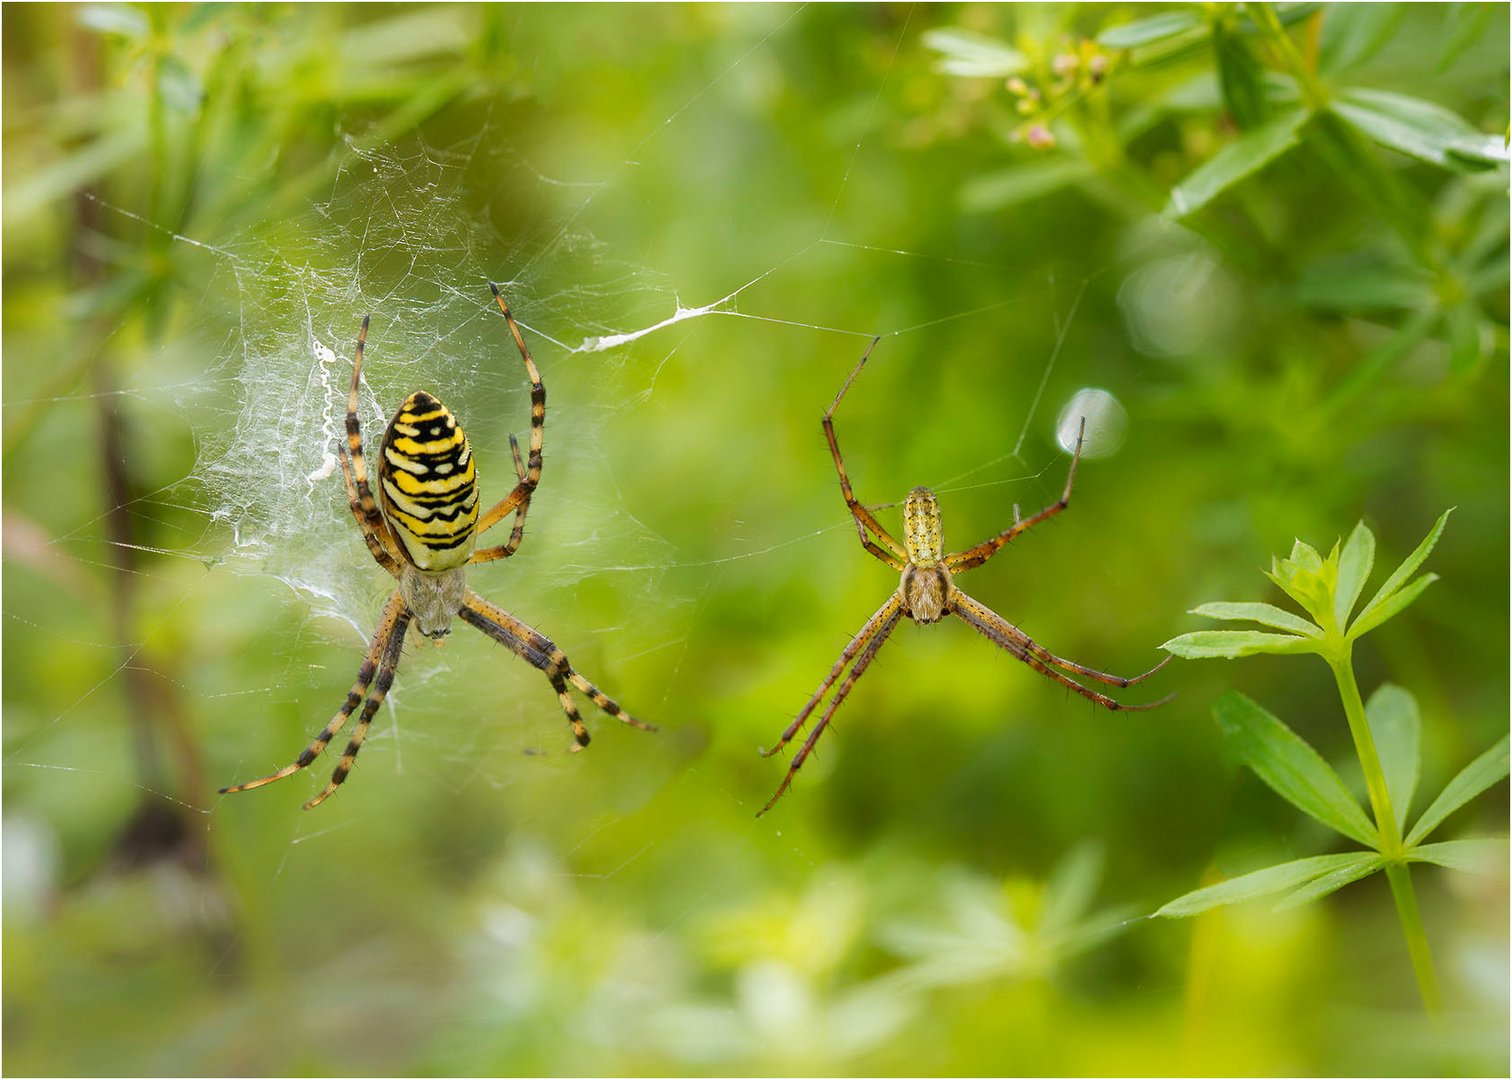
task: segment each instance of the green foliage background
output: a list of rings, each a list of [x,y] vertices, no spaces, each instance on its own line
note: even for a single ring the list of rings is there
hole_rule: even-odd
[[[1302,537],[1324,548],[1365,518],[1394,566],[1446,506],[1459,507],[1430,564],[1443,580],[1355,654],[1362,685],[1403,684],[1424,709],[1424,788],[1432,792],[1508,727],[1507,167],[1507,122],[1506,6],[1285,6],[1286,45],[1265,8],[1096,6],[446,7],[7,6],[4,11],[5,1055],[11,1073],[1506,1073],[1506,880],[1423,870],[1418,890],[1449,1002],[1442,1028],[1423,1017],[1383,879],[1283,913],[1255,904],[1172,923],[1138,918],[1199,885],[1328,848],[1329,836],[1223,759],[1209,705],[1232,686],[1265,703],[1333,762],[1349,759],[1349,736],[1326,670],[1278,658],[1171,666],[1150,688],[1180,696],[1158,712],[1118,716],[1087,707],[956,624],[898,631],[787,798],[755,820],[785,766],[759,758],[895,580],[854,542],[818,422],[871,332],[887,334],[839,417],[840,435],[862,500],[890,504],[919,482],[941,487],[948,541],[960,548],[1056,498],[1067,461],[1053,442],[1055,411],[1080,386],[1107,387],[1131,414],[1122,451],[1082,465],[1072,509],[961,583],[1061,655],[1121,673],[1143,670],[1202,600],[1262,597],[1255,569]],[[213,789],[289,760],[337,705],[361,653],[356,633],[230,550],[226,491],[204,472],[258,363],[244,290],[296,292],[279,267],[313,232],[352,293],[320,319],[392,321],[406,281],[444,282],[486,311],[485,275],[509,282],[552,398],[545,477],[521,555],[473,575],[474,587],[555,637],[580,668],[663,731],[648,737],[593,717],[594,747],[574,756],[545,680],[472,633],[408,656],[398,682],[403,741],[388,709],[341,796],[309,815],[298,809],[327,771],[226,800]],[[356,263],[318,213],[355,184],[411,205],[429,160],[449,162],[445,210],[482,239],[464,252],[417,243],[405,266]],[[454,396],[488,477],[508,475],[505,433],[526,423],[505,341],[479,333],[395,371],[375,348],[370,374],[383,401],[448,381],[447,349],[470,350]],[[724,315],[688,319],[608,352],[568,352],[582,337],[645,327],[758,279]],[[1450,819],[1444,837],[1500,831],[1505,787]],[[550,244],[580,229],[598,244],[571,262]],[[345,521],[353,572],[382,582]],[[476,382],[503,355],[509,394]],[[378,603],[338,614],[370,630]]]

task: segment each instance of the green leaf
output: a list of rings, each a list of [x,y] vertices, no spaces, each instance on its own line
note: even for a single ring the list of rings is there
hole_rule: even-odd
[[[1172,189],[1163,213],[1166,218],[1180,219],[1198,210],[1230,187],[1256,172],[1297,144],[1299,129],[1311,114],[1305,109],[1297,109],[1248,132],[1226,146]]]
[[[1022,72],[1028,67],[1028,61],[1022,53],[1000,40],[959,28],[937,28],[925,32],[922,37],[923,44],[941,55],[935,66],[936,70],[945,74],[966,77],[1004,77]]]
[[[1408,855],[1410,861],[1428,862],[1454,869],[1479,874],[1491,874],[1499,872],[1507,863],[1509,852],[1509,840],[1504,838],[1474,838],[1428,844],[1414,848]]]
[[[1320,259],[1305,270],[1289,294],[1311,310],[1351,314],[1396,312],[1403,310],[1418,311],[1436,304],[1434,277],[1421,269],[1389,262],[1369,253],[1354,252],[1347,255]]]
[[[1092,175],[1095,171],[1090,164],[1080,159],[1052,159],[1021,164],[974,178],[963,185],[960,195],[962,209],[972,212],[996,210],[1041,198]]]
[[[1240,763],[1248,766],[1275,792],[1318,821],[1372,848],[1380,847],[1377,832],[1337,774],[1322,757],[1284,723],[1244,695],[1230,690],[1216,701],[1213,711],[1226,745]]]
[[[125,4],[89,4],[77,9],[76,18],[80,25],[102,33],[115,34],[135,40],[141,40],[147,36],[150,28],[146,17],[140,9]]]
[[[1363,614],[1350,629],[1347,636],[1353,640],[1371,631],[1399,613],[1416,600],[1425,589],[1440,577],[1436,574],[1429,573],[1422,576],[1381,604],[1374,606],[1367,615]]]
[[[1214,25],[1213,42],[1223,100],[1241,130],[1250,130],[1263,124],[1268,112],[1263,70],[1243,37],[1231,31],[1224,20]]]
[[[1350,627],[1349,636],[1355,638],[1373,628],[1402,609],[1406,604],[1399,605],[1389,613],[1376,618],[1376,609],[1381,606],[1402,587],[1432,551],[1445,527],[1449,516],[1455,508],[1451,507],[1440,516],[1428,535],[1407,559],[1402,562],[1361,611],[1354,625]],[[1419,593],[1427,584],[1414,583]],[[1368,619],[1374,619],[1363,629],[1359,629]]]
[[[1284,910],[1317,900],[1381,869],[1387,861],[1376,852],[1350,852],[1353,861],[1341,865],[1295,890],[1277,904],[1275,910]]]
[[[196,73],[177,57],[169,56],[164,58],[158,69],[158,90],[165,102],[180,112],[192,115],[198,112],[204,96],[204,89]]]
[[[1216,619],[1252,621],[1311,637],[1322,637],[1323,630],[1304,618],[1268,603],[1252,602],[1209,602],[1194,609],[1189,613]]]
[[[1341,411],[1347,404],[1385,376],[1387,372],[1430,334],[1439,321],[1436,308],[1429,306],[1406,319],[1387,341],[1378,346],[1357,363],[1325,402],[1325,410],[1330,413]]]
[[[1347,626],[1349,615],[1373,566],[1375,539],[1370,530],[1361,522],[1356,527],[1345,544],[1340,557],[1334,595],[1334,614],[1337,627],[1341,629]]]
[[[1318,54],[1318,68],[1323,73],[1336,75],[1361,65],[1377,53],[1393,36],[1405,12],[1404,5],[1388,3],[1329,4],[1323,19]]]
[[[1416,700],[1410,692],[1391,684],[1384,684],[1375,691],[1365,705],[1367,718],[1380,759],[1399,832],[1403,830],[1419,777],[1421,720]]]
[[[1220,883],[1195,890],[1167,903],[1155,912],[1156,916],[1172,918],[1192,916],[1215,907],[1254,899],[1297,887],[1343,866],[1355,864],[1364,852],[1345,853],[1307,857],[1258,870]]]
[[[1446,323],[1450,347],[1450,371],[1456,375],[1462,375],[1470,371],[1490,348],[1483,349],[1481,326],[1482,318],[1479,308],[1472,300],[1452,307],[1446,314]]]
[[[1205,25],[1202,19],[1197,13],[1190,11],[1175,11],[1164,13],[1105,30],[1097,38],[1097,44],[1110,49],[1129,49],[1167,39]]]
[[[1478,3],[1455,3],[1447,5],[1446,20],[1451,28],[1443,47],[1436,68],[1438,74],[1443,74],[1462,53],[1481,39],[1485,26],[1497,5],[1482,2]]]
[[[1440,167],[1457,171],[1469,171],[1493,167],[1498,159],[1487,156],[1486,133],[1479,131],[1457,114],[1434,103],[1392,92],[1360,88],[1340,91],[1328,108],[1376,143]]]
[[[1416,846],[1452,813],[1473,798],[1509,774],[1509,737],[1504,736],[1499,742],[1472,762],[1451,781],[1423,814],[1407,837],[1405,843],[1410,847]]]
[[[1259,654],[1299,654],[1318,651],[1316,643],[1311,639],[1288,634],[1277,634],[1258,631],[1197,631],[1177,636],[1159,647],[1183,659],[1224,658],[1230,659]]]
[[[1038,929],[1042,935],[1051,936],[1069,932],[1090,908],[1102,873],[1103,857],[1101,849],[1094,843],[1082,843],[1077,846],[1058,863],[1046,883],[1042,898]]]

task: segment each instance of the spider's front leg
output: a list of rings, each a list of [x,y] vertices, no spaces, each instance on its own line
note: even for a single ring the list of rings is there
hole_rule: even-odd
[[[1084,417],[1080,424],[1074,452],[1062,496],[1058,501],[1049,505],[1027,519],[1017,520],[1017,512],[1015,524],[998,535],[970,549],[948,556],[945,563],[952,572],[968,570],[980,566],[1015,538],[1035,525],[1060,513],[1068,507],[1078,462],[1082,453],[1086,422]]]
[[[359,386],[370,319],[364,315],[356,344],[356,356],[345,421],[346,441],[340,448],[339,458],[350,509],[373,556],[380,566],[394,576],[399,578],[405,560],[381,513],[369,483],[364,452],[359,413]]]
[[[861,543],[868,552],[895,570],[901,571],[905,565],[906,551],[886,530],[856,497],[851,486],[835,433],[833,419],[839,404],[871,354],[881,337],[876,337],[853,369],[823,417],[822,424],[840,482],[843,496],[855,523]],[[887,549],[874,542],[868,534],[869,529]]]
[[[518,326],[497,285],[491,282],[490,287],[510,330],[523,361],[531,384],[531,423],[527,464],[522,469],[513,435],[510,440],[515,452],[517,484],[506,497],[482,515],[477,526],[479,536],[510,513],[517,511],[514,528],[509,539],[505,544],[476,551],[468,561],[476,563],[510,557],[518,547],[523,537],[524,520],[533,493],[542,475],[546,395],[543,383]]]

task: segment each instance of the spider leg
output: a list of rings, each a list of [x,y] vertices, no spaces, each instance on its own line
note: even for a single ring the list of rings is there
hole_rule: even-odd
[[[411,615],[401,603],[390,635],[384,646],[379,668],[354,732],[326,787],[303,806],[306,810],[314,808],[334,793],[347,777],[364,742],[371,721],[384,700],[396,675]]]
[[[972,548],[947,557],[946,565],[952,572],[969,570],[981,565],[1019,535],[1035,525],[1056,515],[1068,507],[1076,470],[1082,451],[1085,429],[1085,418],[1082,418],[1075,449],[1061,498],[1030,517],[1017,522],[1012,526],[998,535]]]
[[[902,545],[887,532],[871,513],[854,495],[834,429],[833,420],[834,414],[845,394],[879,341],[877,336],[872,342],[843,385],[823,417],[822,424],[841,485],[843,496],[855,522],[861,543],[868,552],[894,569],[902,571],[906,560],[906,552]],[[868,529],[885,545],[886,551],[868,536]]]
[[[519,507],[520,512],[516,521],[516,530],[521,529],[525,510],[541,477],[546,397],[542,381],[517,324],[497,285],[491,282],[490,287],[510,330],[525,365],[531,384],[531,422],[527,470],[507,497],[483,514],[478,521],[477,532],[479,536]],[[508,544],[475,552],[470,561],[481,562],[508,556],[518,545],[518,538],[511,536],[512,547]]]
[[[1149,671],[1131,678],[1109,675],[1054,656],[1001,616],[959,590],[954,590],[951,610],[981,634],[1040,673],[1108,709],[1116,711],[1141,711],[1156,708],[1172,700],[1175,695],[1168,695],[1154,702],[1138,705],[1125,704],[1082,685],[1053,668],[1060,667],[1109,684],[1124,687],[1140,682],[1162,669],[1172,659],[1168,657]]]
[[[347,440],[339,457],[351,511],[375,560],[395,577],[400,576],[405,558],[382,516],[369,484],[363,448],[359,414],[359,384],[370,317],[364,315],[356,346],[356,359],[349,396],[346,423]]]
[[[840,684],[829,704],[803,745],[793,759],[783,780],[770,800],[755,816],[759,817],[768,812],[789,788],[797,773],[813,750],[820,737],[830,723],[831,719],[854,685],[864,673],[902,616],[900,604],[877,628],[870,641],[861,649],[850,672]]]
[[[468,561],[471,563],[485,562],[510,557],[518,548],[523,538],[525,520],[529,505],[528,499],[517,507],[514,524],[509,539],[505,545],[477,550]],[[515,435],[511,432],[509,439],[517,476],[521,482],[525,479],[526,471]]]
[[[508,613],[469,590],[458,613],[461,618],[544,673],[555,689],[573,731],[577,750],[586,747],[591,739],[567,688],[569,682],[590,698],[597,707],[610,716],[628,725],[647,731],[656,731],[655,727],[632,716],[585,678],[573,669],[567,657],[552,641]]]
[[[761,756],[769,758],[781,751],[797,734],[821,700],[856,656],[866,647],[883,625],[895,616],[901,606],[901,598],[895,593],[863,626],[846,646],[828,674],[774,746],[760,751]]]
[[[373,680],[404,605],[401,595],[397,590],[389,600],[359,670],[358,676],[341,708],[294,762],[271,774],[252,781],[220,789],[221,795],[253,789],[282,779],[310,765],[323,751],[363,700]]]

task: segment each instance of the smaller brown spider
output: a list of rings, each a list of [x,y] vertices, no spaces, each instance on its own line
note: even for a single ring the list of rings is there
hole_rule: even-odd
[[[904,543],[900,545],[854,496],[834,431],[833,414],[880,339],[875,337],[824,415],[822,423],[847,504],[865,550],[902,574],[899,587],[858,632],[774,748],[760,751],[765,758],[778,753],[796,736],[822,699],[851,666],[820,719],[792,761],[779,789],[756,816],[766,813],[786,791],[852,687],[860,679],[902,616],[929,625],[953,613],[988,639],[1035,670],[1109,710],[1147,710],[1167,703],[1174,694],[1145,705],[1126,705],[1089,688],[1054,669],[1059,668],[1112,686],[1129,687],[1155,674],[1173,658],[1169,655],[1147,672],[1131,678],[1110,675],[1051,654],[1015,626],[956,587],[951,574],[980,566],[1025,530],[1067,509],[1085,432],[1083,418],[1061,499],[975,547],[953,554],[944,554],[941,519],[936,495],[927,487],[914,487],[904,502]]]

